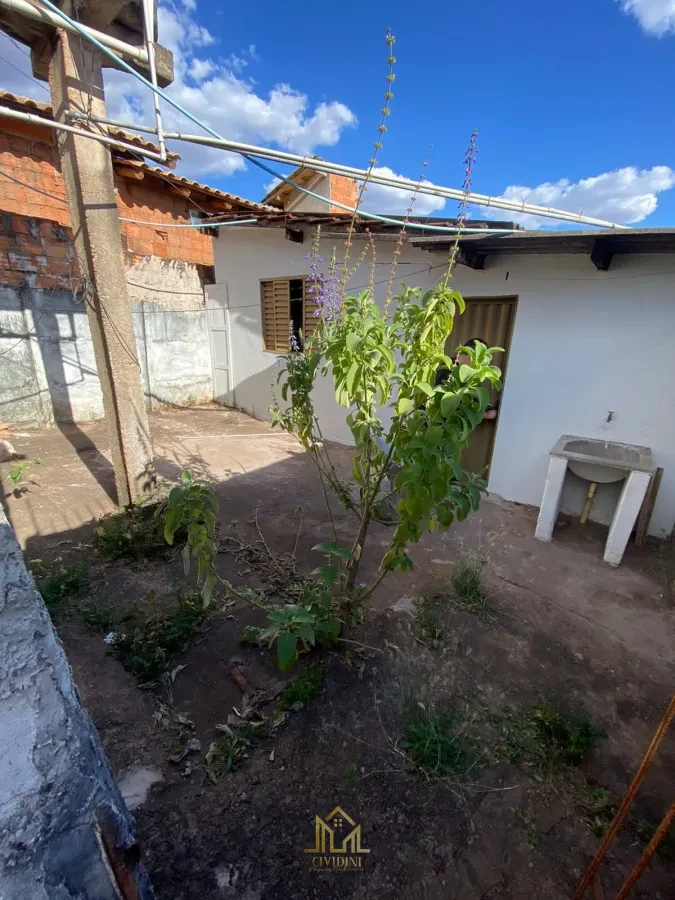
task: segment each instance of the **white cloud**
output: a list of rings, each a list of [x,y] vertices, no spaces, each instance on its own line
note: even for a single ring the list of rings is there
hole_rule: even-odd
[[[215,65],[211,60],[194,57],[190,62],[189,74],[192,79],[198,82],[202,81],[210,75],[215,69]]]
[[[214,53],[216,40],[208,29],[198,24],[192,14],[196,7],[196,0],[182,0],[182,7],[160,5],[158,11],[159,41],[174,53],[175,82],[166,90],[173,98],[220,133],[242,142],[274,144],[297,153],[312,154],[317,147],[337,144],[344,128],[356,125],[356,117],[347,106],[336,101],[318,103],[311,109],[307,95],[286,84],[277,84],[266,94],[256,91],[253,81],[242,77],[241,71],[259,59],[256,47],[252,44],[226,59],[218,59]],[[122,120],[155,123],[151,92],[126,73],[111,69],[104,69],[108,115]],[[0,60],[0,88],[49,103],[49,92],[32,79],[27,48],[21,49],[0,31],[0,54],[9,64]],[[238,155],[196,145],[182,144],[172,147],[183,156],[180,172],[204,180],[210,175],[228,175],[247,167],[245,161]],[[167,129],[195,133],[204,132],[162,100],[163,123]]]
[[[616,0],[620,5],[623,11],[634,16],[646,33],[660,37],[675,31],[675,0]]]
[[[413,190],[408,187],[394,188],[368,182],[366,192],[363,198],[362,205],[365,210],[377,213],[395,215],[404,215],[409,207]],[[444,198],[423,194],[418,194],[412,209],[412,216],[422,216],[429,215],[444,208],[446,202]],[[397,174],[389,167],[383,166],[374,168],[374,173],[395,179],[405,177]],[[425,180],[426,184],[431,183]]]
[[[639,170],[632,166],[580,180],[574,183],[565,178],[553,183],[543,183],[534,188],[515,185],[508,186],[500,197],[511,200],[522,201],[540,206],[553,207],[611,221],[617,224],[630,224],[640,222],[656,210],[658,203],[658,194],[675,187],[675,170],[665,166],[656,166],[648,170]],[[473,217],[514,220],[528,228],[550,227],[554,220],[541,218],[526,214],[513,214],[507,211],[494,208],[480,207],[472,211]]]
[[[241,75],[242,69],[258,60],[257,49],[253,44],[226,59],[205,56],[203,47],[213,54],[215,38],[190,15],[192,0],[181,9],[160,5],[158,12],[159,41],[174,52],[175,81],[167,91],[176,101],[221,134],[242,142],[274,144],[297,153],[310,154],[318,147],[337,144],[344,128],[356,125],[356,117],[345,105],[336,101],[320,102],[310,109],[308,96],[286,84],[277,84],[266,94],[256,91],[254,83]],[[153,120],[151,93],[127,74],[106,69],[106,92],[109,114],[114,117],[122,117],[149,122]],[[227,175],[246,168],[245,161],[238,155],[195,145],[182,144],[172,147],[182,154],[181,172],[203,179],[210,174]],[[163,121],[168,130],[201,133],[201,129],[162,101]]]

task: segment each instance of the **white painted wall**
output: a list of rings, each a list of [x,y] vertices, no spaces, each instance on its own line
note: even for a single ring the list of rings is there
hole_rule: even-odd
[[[483,272],[457,267],[453,285],[467,297],[518,296],[518,304],[488,488],[509,500],[540,506],[550,450],[563,433],[651,446],[656,464],[665,470],[649,532],[664,537],[672,531],[675,520],[675,358],[671,347],[675,330],[675,291],[671,274],[675,269],[675,257],[662,255],[615,257],[609,272],[598,272],[586,255],[492,257]],[[277,354],[265,352],[262,345],[259,279],[309,273],[309,235],[303,245],[287,242],[281,229],[224,229],[215,245],[216,281],[227,284],[232,340],[232,380],[236,405],[260,418],[267,418]],[[397,280],[429,288],[443,273],[444,257],[407,246],[400,258]],[[335,405],[330,384],[318,384],[316,401],[325,438],[349,443],[343,411]],[[621,483],[599,487],[591,518],[609,523]],[[377,242],[377,296],[383,300],[394,243]],[[580,512],[587,484],[569,473],[562,508],[573,514]],[[363,265],[349,283],[352,288],[368,285],[369,265]],[[329,259],[334,241],[322,242],[322,257]],[[355,241],[351,259],[357,258],[361,246]]]

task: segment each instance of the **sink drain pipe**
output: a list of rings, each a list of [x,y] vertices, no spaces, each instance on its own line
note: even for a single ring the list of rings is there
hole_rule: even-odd
[[[587,494],[586,498],[580,518],[580,524],[585,525],[588,519],[594,500],[597,487],[597,483],[591,482]]]

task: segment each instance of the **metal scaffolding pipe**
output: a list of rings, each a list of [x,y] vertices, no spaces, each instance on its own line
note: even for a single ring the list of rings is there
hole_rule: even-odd
[[[143,10],[144,30],[149,66],[150,80],[154,88],[158,88],[154,41],[154,0],[143,0]],[[153,90],[153,99],[155,115],[157,141],[159,148],[161,161],[166,162],[167,156],[164,136],[162,128],[162,122],[159,96],[157,92]]]
[[[0,0],[0,6],[24,16],[73,33],[80,33],[76,28],[56,14],[42,7],[37,7],[24,0]],[[89,36],[93,37],[110,49],[128,58],[149,66],[149,60],[147,50],[141,47],[133,46],[88,26],[82,25],[81,27]]]
[[[41,116],[0,106],[0,117],[6,117],[28,122],[57,130],[61,130],[81,136],[97,140],[108,145],[132,152],[137,155],[151,158],[161,162],[162,160],[159,154],[124,142],[102,134],[88,131],[48,119]]]
[[[432,183],[420,184],[410,179],[396,178],[372,172],[369,176],[366,170],[270,148],[202,135],[195,135],[172,131],[163,133],[165,138],[219,148],[227,151],[256,156],[295,166],[303,166],[323,173],[344,175],[355,179],[388,187],[409,189],[424,194],[460,201],[464,199],[464,191],[436,185]],[[469,192],[468,202],[512,212],[529,214],[558,219],[571,222],[621,230],[629,230],[629,226],[620,225],[608,221],[549,207],[542,207],[522,201],[515,201]],[[105,117],[91,117],[95,121],[145,133],[157,134],[157,129],[145,124],[120,121]],[[72,118],[85,119],[90,118],[84,113],[72,112]]]

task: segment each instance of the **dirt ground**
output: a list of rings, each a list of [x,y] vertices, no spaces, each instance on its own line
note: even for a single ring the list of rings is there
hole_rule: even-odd
[[[174,677],[155,690],[141,689],[98,634],[76,620],[58,624],[80,694],[98,729],[116,778],[128,785],[130,773],[156,780],[135,810],[140,844],[158,896],[166,900],[330,898],[481,900],[571,897],[600,840],[576,801],[575,784],[621,799],[673,691],[673,552],[667,546],[630,547],[622,566],[614,570],[601,562],[605,530],[572,522],[557,530],[551,545],[533,540],[537,511],[490,498],[465,522],[445,534],[428,536],[413,551],[414,571],[385,579],[362,623],[348,634],[356,643],[318,658],[326,670],[320,695],[264,733],[235,771],[206,779],[204,753],[245,698],[231,671],[235,665],[251,688],[263,692],[260,708],[270,726],[278,712],[274,698],[296,672],[280,676],[271,653],[239,643],[241,627],[261,621],[243,602],[217,603],[189,649],[175,661]],[[319,563],[311,547],[332,537],[322,495],[311,463],[291,439],[238,412],[212,408],[152,413],[151,422],[159,475],[172,480],[186,466],[218,485],[220,533],[258,542],[254,514],[274,555],[295,553],[299,570],[308,572]],[[108,444],[102,423],[61,432],[24,430],[12,438],[19,453],[42,459],[22,488],[12,493],[4,479],[6,509],[29,560],[90,564],[90,600],[122,606],[155,592],[159,598],[190,584],[177,557],[110,561],[91,546],[98,518],[115,510]],[[532,710],[544,697],[569,712],[581,710],[607,734],[567,781],[549,778],[499,754],[486,720],[500,710]],[[411,708],[419,704],[469,710],[476,725],[477,764],[471,778],[425,778],[414,772],[402,743]],[[427,586],[444,583],[455,560],[476,549],[487,561],[491,614],[484,619],[449,602],[442,606],[443,639],[421,642],[415,619],[416,600]],[[613,896],[644,847],[634,823],[660,820],[672,798],[675,731],[666,740],[632,811],[633,825],[621,834],[601,869],[606,896]],[[311,873],[316,816],[326,817],[337,805],[362,827],[363,867],[360,871]],[[632,895],[649,899],[674,897],[675,863],[657,856]],[[219,571],[238,585],[264,586],[267,574],[238,555],[219,554]],[[390,528],[376,524],[364,553],[363,580],[374,573]],[[177,763],[171,761],[180,716],[198,748]],[[355,528],[349,513],[334,507],[335,524],[345,544]],[[332,448],[338,465],[349,464],[348,449]]]

